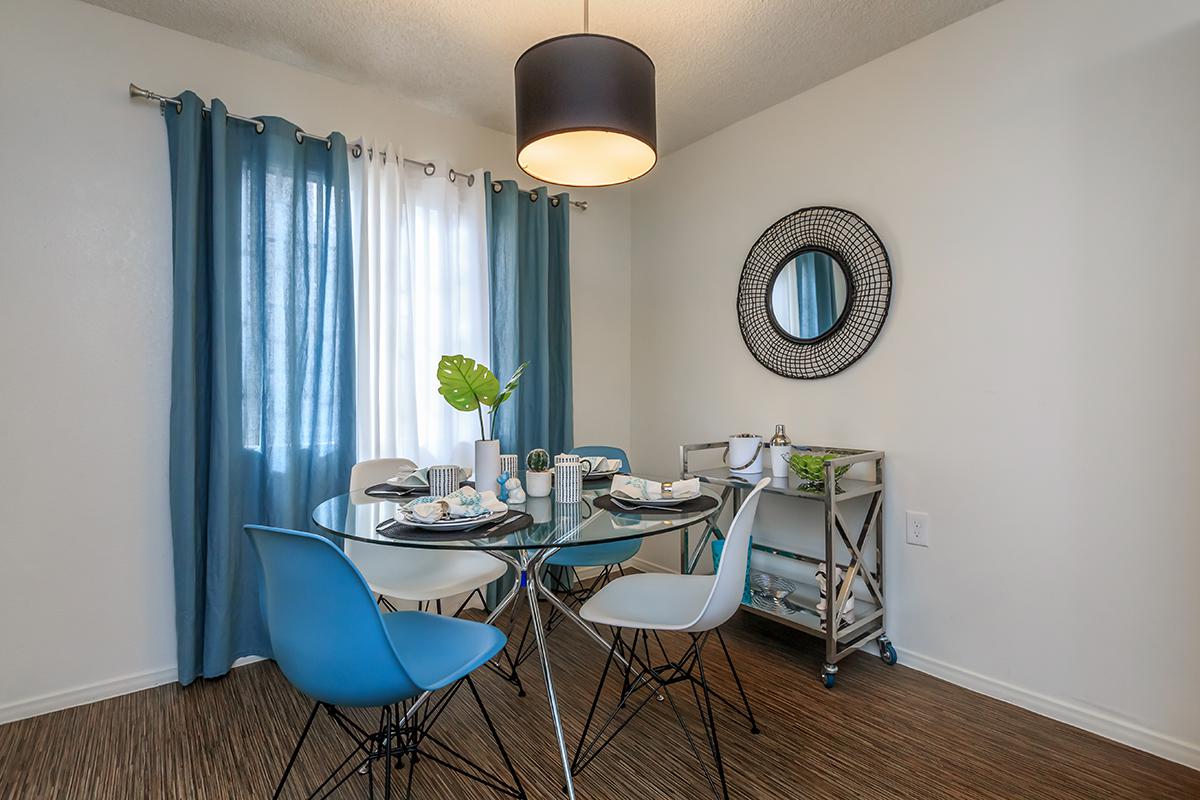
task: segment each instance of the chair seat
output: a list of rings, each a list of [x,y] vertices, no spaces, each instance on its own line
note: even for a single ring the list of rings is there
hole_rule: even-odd
[[[682,631],[691,629],[703,612],[714,584],[714,576],[659,574],[636,574],[618,578],[608,584],[584,604],[580,612],[583,619],[596,624],[627,628]]]
[[[587,545],[564,547],[546,559],[546,563],[553,566],[576,567],[608,566],[622,563],[636,556],[640,549],[641,539],[629,540]]]
[[[507,566],[497,559],[480,552],[452,552],[402,548],[351,541],[348,553],[373,592],[402,600],[418,602],[435,600],[471,591],[504,576]]]
[[[496,656],[506,645],[506,635],[494,626],[468,620],[415,611],[400,611],[381,615],[392,642],[405,642],[404,649],[397,651],[409,676],[422,690],[431,691],[445,687],[464,677]]]

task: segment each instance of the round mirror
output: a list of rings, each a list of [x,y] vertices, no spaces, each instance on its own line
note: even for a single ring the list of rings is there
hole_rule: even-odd
[[[806,249],[788,257],[777,269],[768,291],[768,302],[771,319],[777,329],[792,340],[809,341],[819,339],[834,329],[846,309],[848,292],[845,268],[832,254],[820,249]]]

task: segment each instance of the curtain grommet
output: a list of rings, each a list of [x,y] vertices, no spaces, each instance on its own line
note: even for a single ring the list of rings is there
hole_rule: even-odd
[[[493,193],[501,193],[503,189],[502,183],[498,181],[492,181],[491,186]]]
[[[474,174],[468,174],[467,177],[467,185],[469,188],[474,186],[473,185],[475,177]]]
[[[428,162],[424,165],[423,169],[424,175],[432,177],[436,172],[436,165],[432,162]]]
[[[531,202],[536,202],[538,198],[537,190],[529,190],[528,194]]]
[[[453,183],[456,182],[458,174],[453,168],[450,168],[448,172],[448,180]]]
[[[354,158],[360,158],[362,154],[362,148],[360,144],[355,144],[352,148],[352,153]]]
[[[260,120],[255,122],[255,130],[257,135],[262,135],[265,131],[265,122]]]
[[[298,144],[303,144],[304,139],[304,135],[302,131],[298,130],[294,134],[296,140]]]

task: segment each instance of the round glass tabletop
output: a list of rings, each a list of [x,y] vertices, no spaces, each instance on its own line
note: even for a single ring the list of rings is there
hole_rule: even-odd
[[[383,545],[432,549],[503,550],[533,550],[588,545],[642,538],[678,530],[701,522],[720,511],[720,495],[705,486],[701,492],[717,500],[717,506],[706,510],[691,512],[611,512],[595,506],[594,499],[608,492],[608,486],[593,490],[584,489],[580,503],[556,503],[553,497],[529,498],[523,506],[512,506],[531,515],[534,521],[529,527],[514,533],[491,538],[444,540],[420,538],[399,538],[377,532],[377,525],[393,518],[396,509],[405,501],[386,500],[357,491],[339,495],[323,502],[313,512],[313,520],[320,530],[335,536]]]

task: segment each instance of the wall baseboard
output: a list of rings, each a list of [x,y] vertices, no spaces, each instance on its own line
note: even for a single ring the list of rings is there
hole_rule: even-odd
[[[1094,734],[1200,771],[1200,745],[1167,736],[1106,713],[1025,689],[897,646],[902,665],[970,690],[1014,705]],[[644,572],[668,573],[676,571],[636,556],[628,563]]]
[[[962,687],[1011,704],[1097,735],[1200,771],[1200,745],[1164,735],[1098,710],[1022,688],[898,646],[900,664]]]
[[[652,573],[674,573],[678,571],[645,559],[638,555],[624,563],[643,572]]]
[[[106,680],[59,692],[54,692],[0,706],[0,725],[7,723],[105,700],[178,681],[178,673],[176,665]],[[239,659],[233,664],[234,668],[261,661],[262,657],[250,656]]]

